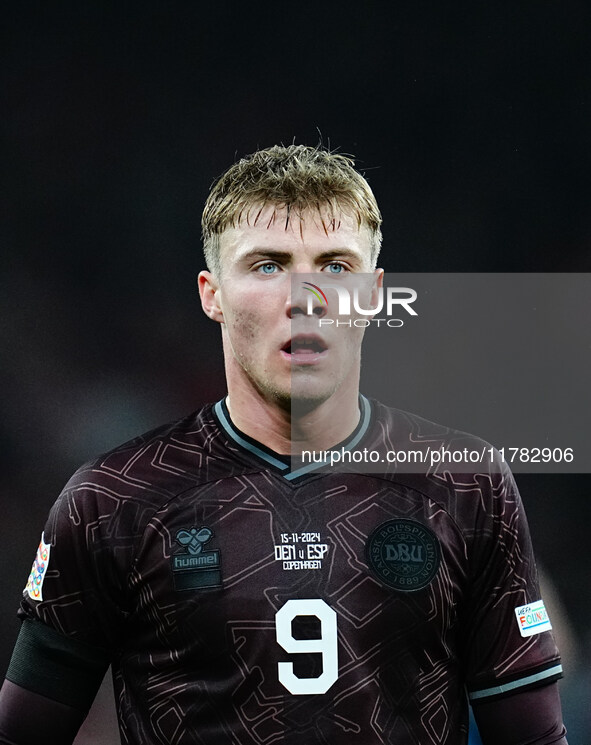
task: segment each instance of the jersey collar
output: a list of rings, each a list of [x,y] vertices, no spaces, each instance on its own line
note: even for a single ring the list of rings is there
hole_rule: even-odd
[[[290,456],[277,453],[249,436],[237,428],[232,421],[224,398],[214,405],[213,410],[220,427],[231,440],[240,448],[278,470],[285,479],[290,482],[327,466],[330,462],[328,458],[321,461],[299,465],[292,470],[292,460]],[[368,431],[371,420],[371,405],[369,400],[360,393],[359,398],[360,419],[357,426],[348,438],[335,446],[333,450],[340,450],[350,451],[356,447]],[[296,462],[300,464],[299,457]]]

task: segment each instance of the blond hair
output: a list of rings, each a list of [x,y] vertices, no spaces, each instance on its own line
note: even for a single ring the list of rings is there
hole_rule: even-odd
[[[259,212],[268,205],[287,210],[286,230],[291,212],[301,217],[305,211],[314,210],[320,215],[325,230],[334,229],[340,215],[347,215],[356,219],[359,228],[365,226],[370,230],[371,244],[371,263],[375,265],[381,244],[381,215],[374,196],[366,180],[354,167],[354,160],[348,156],[331,152],[323,148],[300,145],[272,147],[258,151],[241,159],[233,165],[214,182],[204,208],[202,219],[202,235],[207,266],[215,275],[220,273],[220,251],[219,238],[225,229],[237,226],[244,216],[248,222],[250,210],[257,207]]]

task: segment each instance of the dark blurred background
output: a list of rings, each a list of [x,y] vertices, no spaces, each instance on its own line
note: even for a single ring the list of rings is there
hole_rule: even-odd
[[[591,272],[590,13],[588,3],[575,1],[453,4],[430,2],[251,3],[145,2],[92,3],[65,1],[57,3],[26,2],[3,5],[0,81],[2,155],[0,240],[2,244],[0,474],[2,520],[0,548],[0,674],[5,671],[18,626],[15,613],[48,509],[73,470],[92,455],[220,397],[225,390],[218,329],[202,315],[195,278],[203,265],[200,246],[200,213],[211,182],[239,156],[277,142],[318,143],[355,155],[377,196],[384,216],[383,266],[389,272]],[[587,477],[520,475],[519,479],[539,559],[555,598],[570,673],[562,692],[573,732],[579,730],[590,672],[581,664],[591,647],[588,533],[591,517]],[[108,706],[79,742],[114,743]]]

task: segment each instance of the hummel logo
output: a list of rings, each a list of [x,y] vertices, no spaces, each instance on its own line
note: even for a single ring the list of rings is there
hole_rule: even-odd
[[[183,529],[177,532],[175,539],[181,545],[186,547],[188,552],[192,555],[196,555],[200,554],[204,545],[213,537],[213,533],[209,528],[203,527],[198,530],[196,528],[192,528],[188,531]]]
[[[194,527],[187,529],[182,529],[177,532],[175,539],[187,552],[178,554],[171,557],[174,586],[176,591],[188,591],[222,587],[221,558],[220,548],[207,551],[203,550],[204,545],[208,543],[214,536],[213,530],[203,526],[198,529]]]

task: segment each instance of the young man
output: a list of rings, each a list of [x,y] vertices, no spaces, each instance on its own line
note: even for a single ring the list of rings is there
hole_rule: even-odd
[[[481,446],[482,442],[359,396],[361,330],[331,324],[323,284],[371,279],[365,300],[375,299],[383,277],[375,267],[380,245],[380,215],[371,190],[350,159],[318,149],[292,145],[260,151],[232,166],[213,187],[202,216],[207,268],[198,278],[203,309],[221,327],[229,396],[178,422],[147,434],[87,464],[73,476],[50,513],[21,606],[22,628],[0,698],[0,742],[24,745],[42,736],[51,743],[71,743],[108,666],[112,665],[122,740],[126,743],[343,744],[466,743],[467,701],[471,699],[485,744],[566,743],[556,682],[561,673],[559,658],[540,597],[526,520],[512,477],[506,470],[477,472],[421,469],[406,474],[390,464],[375,474],[361,468],[335,469],[301,460],[302,450],[369,451],[381,454],[406,448]]]

